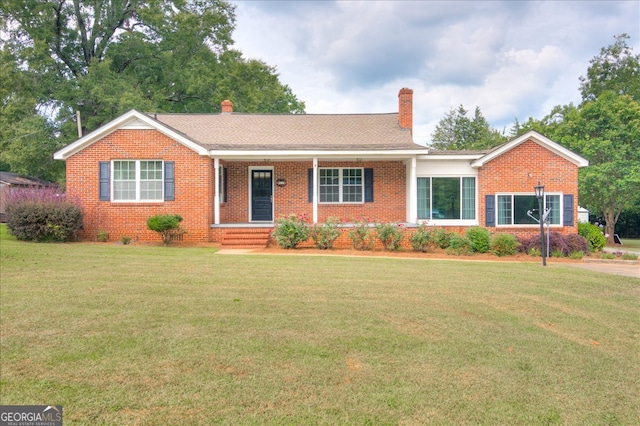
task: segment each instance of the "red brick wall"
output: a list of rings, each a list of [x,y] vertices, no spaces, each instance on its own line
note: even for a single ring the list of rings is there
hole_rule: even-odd
[[[313,206],[308,197],[308,169],[312,167],[312,161],[301,161],[297,162],[226,162],[228,182],[228,202],[221,205],[221,223],[246,223],[249,219],[249,167],[268,169],[272,167],[274,181],[281,178],[286,179],[286,185],[282,187],[274,186],[274,200],[275,218],[292,214],[305,215],[312,221]],[[318,167],[333,167],[374,168],[374,202],[359,204],[318,204],[318,221],[323,222],[329,217],[334,216],[349,222],[362,216],[373,221],[403,222],[406,218],[405,167],[401,161],[361,162],[320,162]]]
[[[485,164],[478,172],[479,222],[480,226],[485,226],[485,195],[502,192],[507,193],[529,193],[534,194],[534,187],[539,181],[545,188],[545,193],[557,192],[574,195],[574,227],[554,227],[550,229],[567,234],[577,233],[578,183],[578,170],[577,166],[534,142],[529,140]],[[530,236],[538,232],[538,227],[500,227],[489,228],[493,232],[502,232],[522,236]]]
[[[67,161],[66,168],[67,177],[66,184],[68,196],[80,199],[84,212],[84,228],[80,235],[83,240],[95,240],[99,229],[108,232],[110,241],[117,241],[123,236],[128,236],[135,240],[152,241],[160,241],[160,236],[146,228],[146,220],[151,216],[157,214],[180,214],[185,220],[180,224],[187,232],[184,236],[184,241],[209,241],[209,226],[213,221],[213,161],[206,157],[201,156],[177,142],[154,130],[118,130],[70,157]],[[119,159],[175,161],[175,201],[167,201],[155,203],[130,203],[99,201],[99,162]]]

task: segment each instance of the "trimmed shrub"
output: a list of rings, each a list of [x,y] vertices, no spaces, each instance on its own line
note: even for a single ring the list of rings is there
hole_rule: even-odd
[[[466,232],[466,236],[470,243],[471,250],[478,253],[486,253],[490,250],[490,245],[491,235],[488,229],[480,227],[471,227]]]
[[[381,242],[385,250],[398,251],[401,247],[401,243],[404,237],[401,225],[392,223],[380,223],[375,226],[377,233],[377,237]]]
[[[565,235],[564,239],[567,246],[569,255],[575,252],[582,252],[584,256],[584,253],[589,253],[589,243],[586,238],[578,234],[568,234],[570,235]]]
[[[568,240],[566,236],[557,232],[551,232],[548,237],[549,239],[549,253],[546,255],[557,257],[565,256],[574,251],[578,251],[582,250],[586,252],[587,247],[581,244],[579,238]],[[528,253],[533,248],[541,251],[540,235],[535,236],[521,241],[520,250]],[[547,249],[547,237],[545,233],[544,248]]]
[[[432,237],[430,232],[425,224],[420,224],[414,233],[413,231],[409,237],[409,241],[414,251],[427,252],[429,247],[432,243]]]
[[[510,234],[502,234],[495,234],[491,240],[490,247],[490,251],[497,256],[502,257],[502,256],[515,255],[520,245],[516,237]]]
[[[6,209],[7,227],[10,233],[19,240],[41,242],[62,242],[69,241],[75,238],[76,232],[82,228],[83,215],[79,206],[68,200],[64,194],[59,194],[56,187],[30,187],[32,188],[17,189],[10,192],[6,200]]]
[[[469,255],[473,253],[472,245],[471,241],[467,238],[456,234],[451,234],[449,240],[449,245],[445,250],[447,254],[452,255]]]
[[[354,249],[359,250],[368,250],[372,248],[374,242],[372,233],[369,224],[366,220],[361,219],[354,221],[354,227],[349,230],[348,235],[352,242]]]
[[[432,240],[438,247],[442,249],[446,249],[449,245],[452,234],[441,228],[434,228],[431,234]]]
[[[166,214],[168,215],[157,215],[150,217],[147,221],[147,227],[151,230],[157,232],[161,235],[162,241],[165,246],[170,244],[170,242],[186,232],[178,225],[183,219],[181,216],[176,214],[172,215]]]
[[[578,234],[584,237],[588,241],[589,245],[590,251],[595,252],[601,251],[605,246],[607,242],[606,238],[601,229],[596,225],[590,223],[584,222],[579,222],[578,225]]]
[[[300,244],[308,239],[311,232],[309,227],[305,223],[305,216],[300,217],[294,214],[292,214],[287,217],[282,217],[277,220],[277,224],[272,234],[280,248],[288,249],[295,248]]]
[[[634,253],[627,252],[622,255],[622,259],[625,260],[638,260],[638,255]]]
[[[330,217],[321,225],[317,224],[313,225],[310,230],[310,234],[317,249],[328,249],[332,248],[335,241],[340,235],[341,231],[338,227],[340,220],[334,217]]]

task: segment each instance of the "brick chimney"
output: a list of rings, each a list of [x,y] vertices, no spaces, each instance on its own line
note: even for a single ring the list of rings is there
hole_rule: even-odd
[[[408,88],[403,88],[399,91],[398,98],[399,102],[398,119],[399,124],[400,128],[412,130],[413,124],[413,90]]]
[[[229,100],[225,100],[221,102],[221,112],[224,113],[232,113],[233,111],[233,105],[231,101]]]

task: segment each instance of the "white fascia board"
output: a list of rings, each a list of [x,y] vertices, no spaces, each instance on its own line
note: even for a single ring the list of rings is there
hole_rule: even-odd
[[[528,140],[532,140],[545,148],[571,162],[580,168],[588,166],[589,162],[584,158],[535,131],[530,131],[505,144],[499,148],[489,153],[475,161],[470,165],[473,167],[481,167],[489,161],[499,156],[525,142]]]
[[[136,122],[135,128],[140,129],[144,128],[156,130],[175,140],[191,149],[201,155],[207,155],[209,151],[180,134],[146,115],[135,110],[131,110],[97,129],[58,151],[54,153],[53,158],[57,160],[65,160],[85,148],[117,130],[122,128],[126,128],[129,123]]]
[[[317,158],[322,159],[377,159],[381,160],[390,159],[408,159],[425,152],[422,150],[352,150],[338,151],[334,150],[330,151],[316,150],[257,150],[253,151],[239,150],[212,150],[207,154],[213,158],[219,158],[231,160],[254,160],[258,159],[263,160],[292,160]]]
[[[417,159],[421,161],[444,161],[459,160],[463,160],[470,161],[480,159],[484,154],[465,154],[461,155],[451,154],[447,154],[445,155],[418,155]]]

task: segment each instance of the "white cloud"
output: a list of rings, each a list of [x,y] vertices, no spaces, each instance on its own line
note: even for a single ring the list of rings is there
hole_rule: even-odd
[[[426,144],[437,123],[449,109],[461,104],[471,111],[478,105],[487,119],[495,128],[509,127],[516,117],[523,122],[529,117],[542,118],[556,105],[580,102],[579,77],[585,74],[590,60],[605,46],[614,42],[613,36],[625,32],[631,35],[631,42],[636,52],[640,51],[640,2],[629,1],[551,2],[489,2],[439,1],[417,2],[393,1],[362,2],[306,1],[301,2],[275,1],[236,1],[237,29],[233,36],[238,49],[247,57],[261,59],[278,69],[281,82],[290,86],[297,97],[306,103],[308,113],[356,113],[397,111],[397,93],[402,86],[414,89],[414,140]]]

